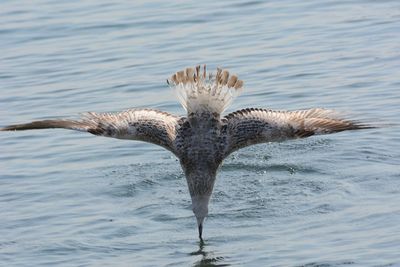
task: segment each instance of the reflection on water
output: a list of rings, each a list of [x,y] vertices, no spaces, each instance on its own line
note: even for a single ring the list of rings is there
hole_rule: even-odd
[[[221,262],[225,261],[225,258],[220,256],[215,256],[215,253],[210,251],[206,251],[206,246],[207,248],[206,242],[200,239],[199,244],[199,250],[198,250],[189,254],[192,256],[201,256],[201,259],[193,264],[194,267],[219,267],[230,266],[230,264],[224,263]]]

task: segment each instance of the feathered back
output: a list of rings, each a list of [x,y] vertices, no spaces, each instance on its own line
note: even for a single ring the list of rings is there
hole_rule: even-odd
[[[173,88],[180,102],[187,112],[188,114],[209,112],[219,115],[231,104],[235,97],[239,95],[243,86],[243,81],[238,79],[237,75],[229,75],[229,71],[217,68],[216,74],[210,73],[207,76],[205,64],[202,72],[200,65],[195,68],[187,68],[174,74],[171,78],[167,80],[168,84]]]

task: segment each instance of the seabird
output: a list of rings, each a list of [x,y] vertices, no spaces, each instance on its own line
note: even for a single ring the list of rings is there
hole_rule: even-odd
[[[123,139],[144,141],[161,146],[170,151],[178,158],[185,174],[192,202],[192,209],[197,220],[199,238],[202,240],[203,222],[208,213],[208,207],[218,169],[226,157],[236,150],[255,144],[301,138],[319,134],[327,134],[350,130],[373,128],[371,126],[354,121],[341,118],[334,110],[318,108],[294,111],[278,111],[261,108],[248,108],[239,110],[223,116],[222,114],[235,98],[242,90],[244,82],[235,75],[230,75],[228,71],[217,68],[216,73],[207,74],[205,64],[204,67],[187,68],[172,75],[167,82],[175,91],[180,102],[186,111],[186,116],[178,116],[165,112],[152,109],[132,109],[117,113],[85,113],[80,120],[63,119],[43,120],[22,124],[11,125],[0,129],[2,131],[12,131],[53,128],[61,128],[87,132],[95,135]]]

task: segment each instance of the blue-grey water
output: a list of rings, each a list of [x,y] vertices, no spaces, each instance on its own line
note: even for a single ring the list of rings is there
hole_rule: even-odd
[[[164,81],[174,72],[184,67],[205,63],[212,69],[221,66],[238,74],[245,82],[245,89],[228,111],[249,107],[288,109],[319,107],[333,108],[350,114],[353,118],[386,126],[378,129],[342,133],[280,143],[264,144],[240,150],[227,159],[219,172],[204,231],[205,243],[200,245],[185,178],[175,157],[161,148],[149,144],[98,137],[66,130],[48,130],[0,133],[0,266],[321,266],[400,266],[400,137],[399,133],[400,95],[400,1],[317,0],[253,1],[113,1],[96,0],[74,1],[4,1],[0,2],[0,126],[48,118],[75,117],[85,111],[110,112],[135,107],[151,107],[178,114],[185,113]]]

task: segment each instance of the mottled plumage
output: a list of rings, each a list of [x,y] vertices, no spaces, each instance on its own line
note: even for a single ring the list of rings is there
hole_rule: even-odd
[[[133,109],[114,114],[105,113],[101,114],[93,113],[87,113],[79,120],[60,119],[36,121],[29,123],[8,126],[0,129],[2,131],[24,130],[54,128],[62,128],[88,132],[95,135],[124,139],[145,141],[161,146],[175,154],[180,161],[186,177],[190,194],[192,199],[192,207],[196,217],[199,229],[199,237],[202,238],[202,227],[204,219],[208,213],[208,204],[212,193],[217,171],[223,160],[231,153],[241,148],[258,143],[280,141],[297,138],[302,138],[318,134],[326,134],[349,130],[365,129],[372,127],[349,120],[341,119],[335,111],[318,108],[298,111],[276,111],[258,108],[248,108],[234,112],[222,117],[223,112],[240,92],[244,83],[235,75],[230,75],[228,71],[218,69],[215,75],[211,74],[207,75],[205,65],[203,72],[198,65],[195,69],[188,68],[175,74],[167,81],[177,94],[179,100],[187,112],[186,116],[179,117],[168,113],[152,109]]]

